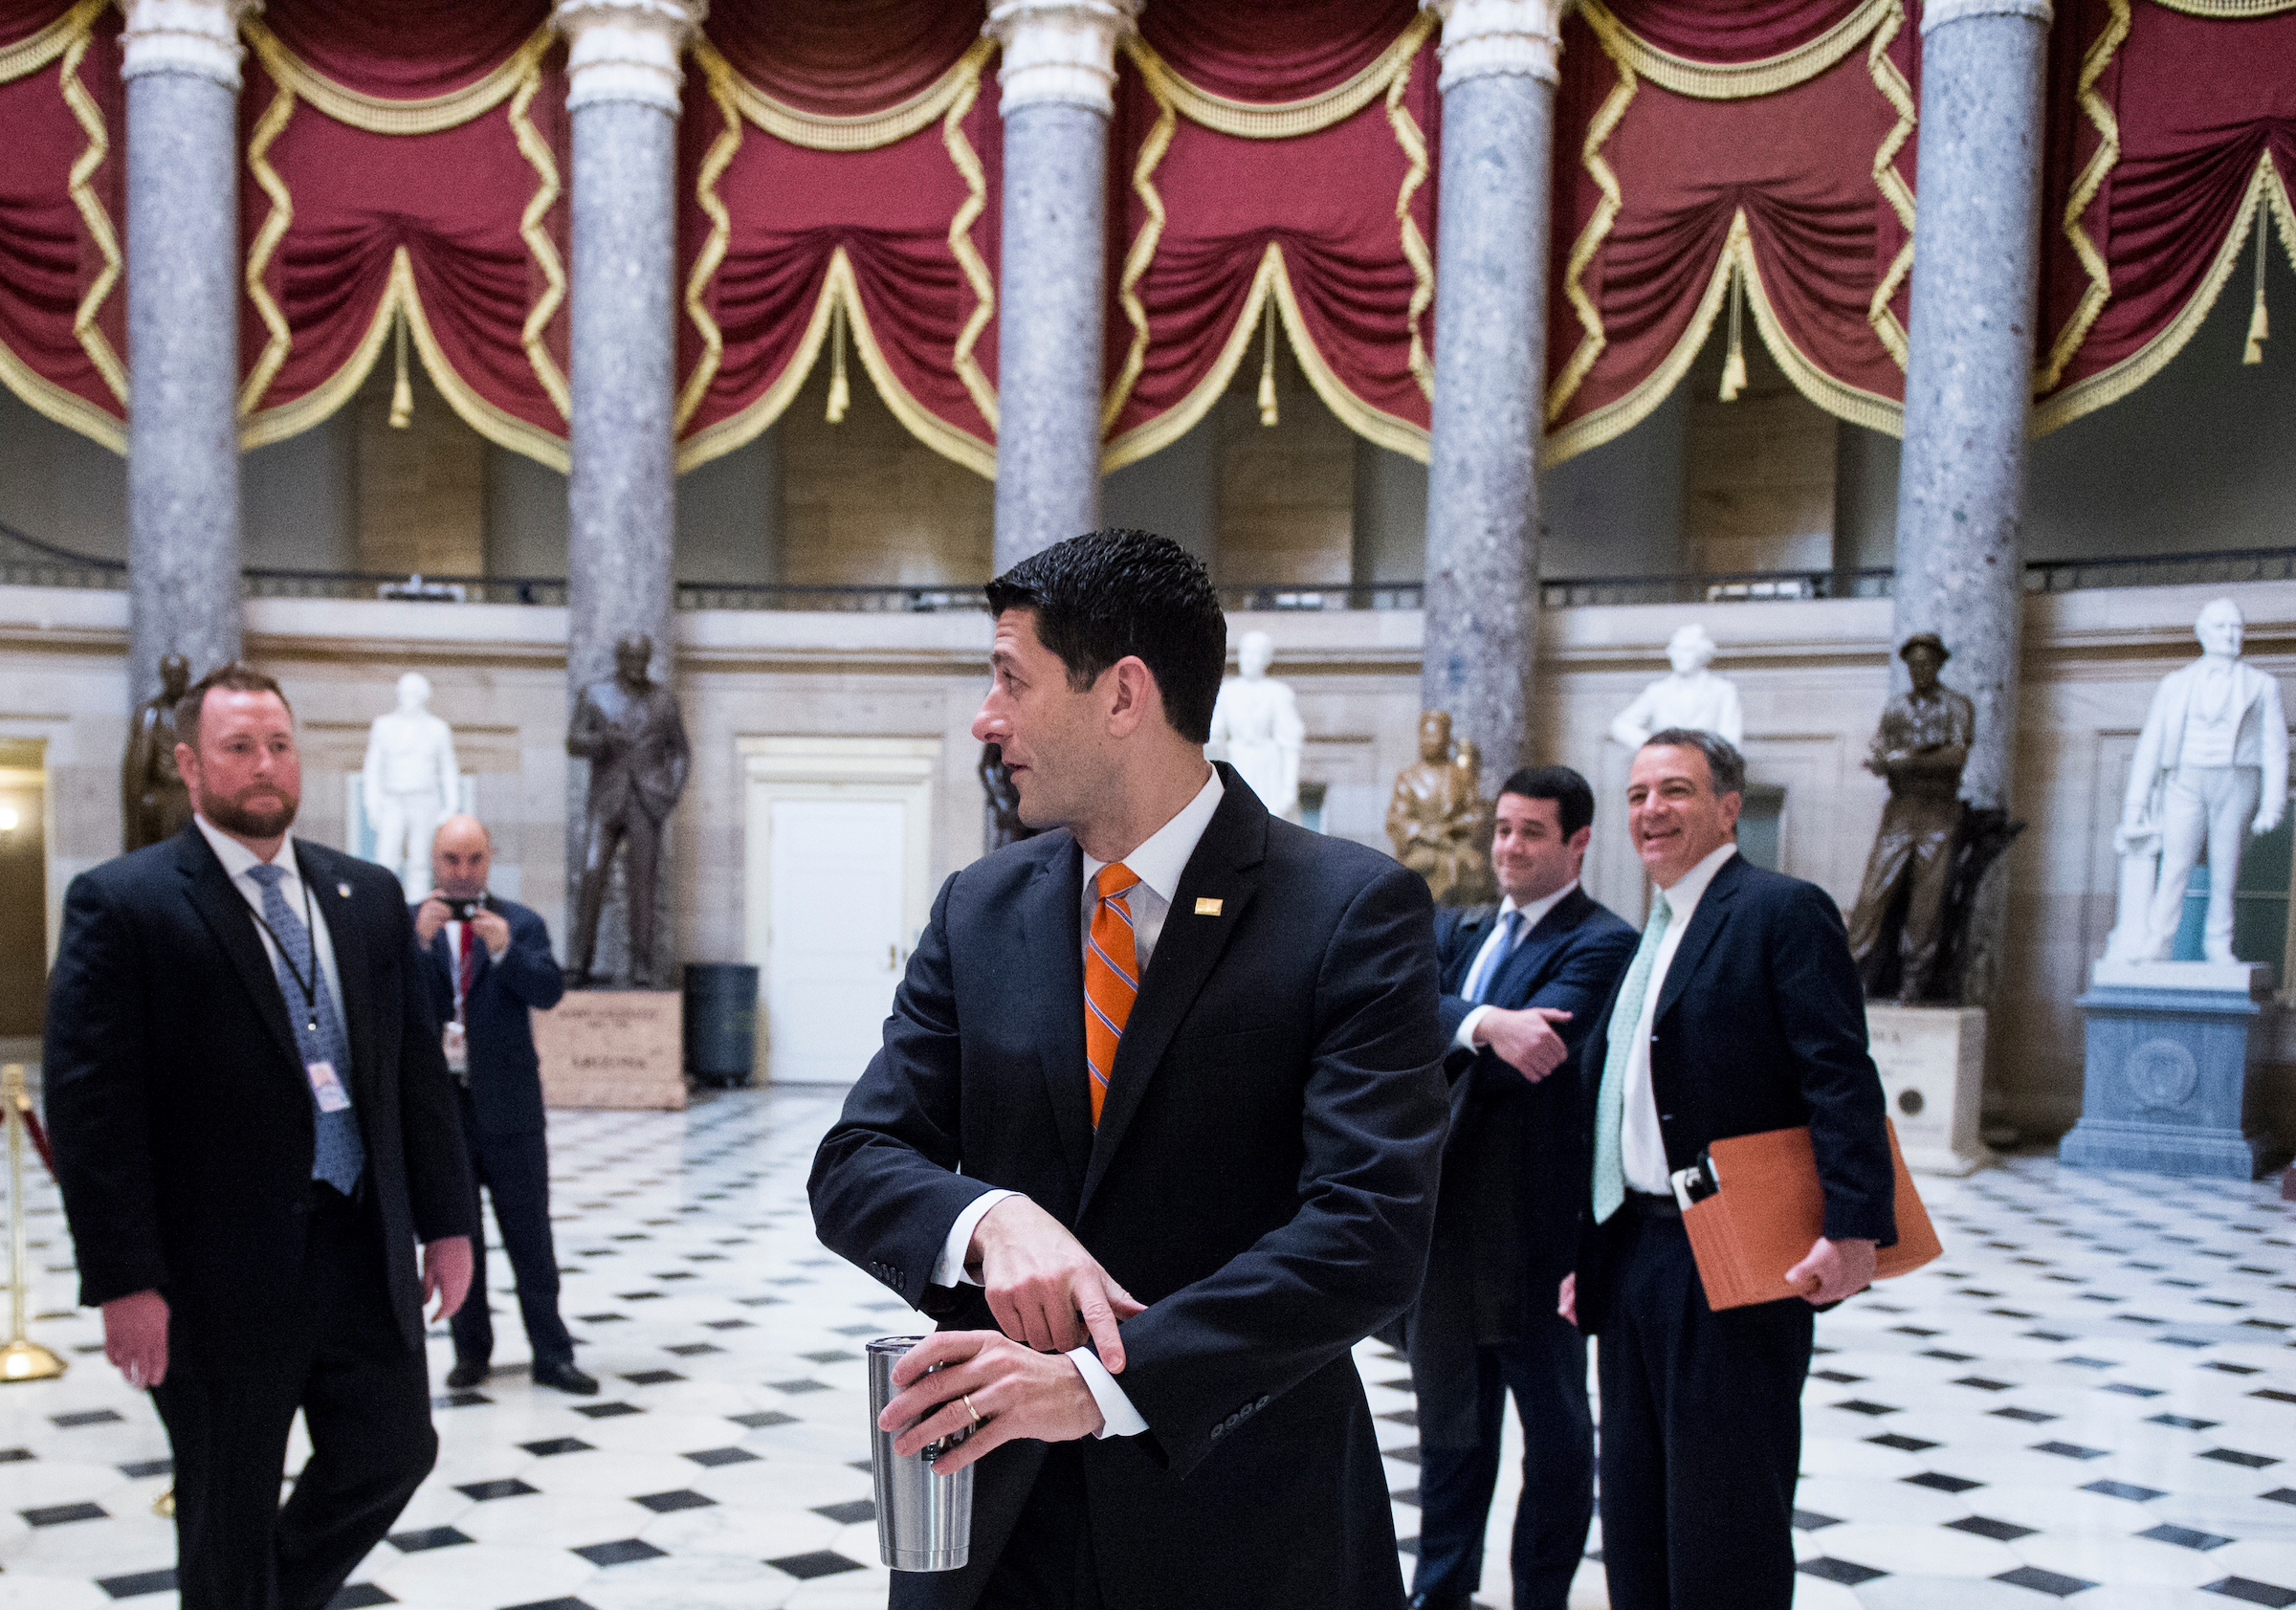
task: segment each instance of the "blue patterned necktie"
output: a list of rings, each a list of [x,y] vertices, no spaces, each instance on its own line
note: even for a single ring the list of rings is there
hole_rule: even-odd
[[[311,930],[286,901],[280,887],[287,871],[278,865],[259,864],[247,873],[262,887],[263,918],[280,954],[276,970],[301,1059],[306,1063],[330,1063],[348,1099],[351,1067],[347,1042],[331,990],[319,971]],[[354,1109],[324,1112],[314,1090],[315,1149],[312,1176],[348,1196],[355,1190],[364,1168],[364,1145]],[[310,981],[313,992],[307,997],[300,979]]]
[[[1524,915],[1518,910],[1511,910],[1505,914],[1503,920],[1503,936],[1492,949],[1486,964],[1482,969],[1468,998],[1476,1004],[1485,1003],[1492,983],[1515,946]]]
[[[1623,1115],[1627,1071],[1657,957],[1671,916],[1671,905],[1663,891],[1655,893],[1653,911],[1622,986],[1608,1025],[1605,1061],[1598,1096],[1595,1155],[1592,1191],[1595,1223],[1605,1223],[1623,1203]]]

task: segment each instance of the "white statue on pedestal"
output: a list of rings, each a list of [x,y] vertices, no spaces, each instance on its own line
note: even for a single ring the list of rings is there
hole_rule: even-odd
[[[374,860],[395,871],[410,898],[430,888],[430,842],[441,820],[455,806],[459,792],[459,775],[450,725],[427,710],[432,688],[424,676],[409,672],[397,681],[397,709],[373,720],[362,778],[364,809],[375,835]]]
[[[1675,728],[1714,732],[1735,746],[1742,741],[1743,720],[1738,694],[1733,683],[1709,670],[1718,648],[1703,627],[1693,622],[1676,630],[1667,648],[1673,673],[1651,683],[1610,725],[1612,739],[1629,750],[1638,750],[1655,732]]]
[[[1211,721],[1211,743],[1225,746],[1225,757],[1271,813],[1293,823],[1300,822],[1299,773],[1305,732],[1292,689],[1267,675],[1274,651],[1269,634],[1255,630],[1245,633],[1238,646],[1241,675],[1222,681]]]
[[[2245,834],[2265,835],[2281,823],[2287,793],[2289,734],[2276,679],[2241,660],[2245,623],[2236,603],[2227,597],[2205,606],[2195,629],[2204,652],[2199,659],[2161,679],[2138,740],[2114,843],[2123,860],[2119,917],[2106,953],[2108,960],[2138,962],[2169,959],[2181,917],[2187,884],[2205,846],[2210,873],[2203,953],[2207,961],[2231,962],[2234,898]]]

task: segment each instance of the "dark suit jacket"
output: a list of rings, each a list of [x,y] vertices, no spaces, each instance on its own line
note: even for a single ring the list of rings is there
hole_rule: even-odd
[[[1392,1610],[1402,1598],[1385,1482],[1364,1396],[1348,1348],[1402,1312],[1419,1287],[1433,1213],[1445,1098],[1430,899],[1424,882],[1379,852],[1276,821],[1225,765],[1224,798],[1186,868],[1124,1033],[1098,1131],[1091,1123],[1084,1064],[1080,850],[1068,831],[1052,831],[979,860],[944,884],[896,998],[884,1041],[817,1154],[810,1193],[821,1239],[951,1328],[996,1328],[980,1289],[927,1286],[949,1228],[966,1203],[992,1186],[1019,1190],[1064,1223],[1147,1311],[1123,1324],[1128,1364],[1116,1380],[1151,1426],[1147,1434],[1080,1443],[1093,1540],[1109,1609]],[[993,1451],[979,1466],[971,1565],[963,1573],[894,1575],[894,1604],[968,1607],[979,1596],[1043,1462],[1044,1444],[1020,1441]]]
[[[1663,983],[1653,1026],[1650,1073],[1670,1171],[1687,1167],[1715,1139],[1807,1124],[1826,1202],[1823,1234],[1894,1242],[1893,1173],[1885,1126],[1885,1096],[1867,1048],[1863,992],[1840,913],[1831,897],[1816,885],[1755,866],[1740,854],[1719,868],[1690,919]],[[1607,1259],[1625,1214],[1581,1238],[1578,1308],[1582,1324],[1599,1328],[1607,1290]],[[1579,1059],[1590,1170],[1594,1100],[1607,1055],[1608,1002]],[[1583,1194],[1582,1223],[1591,1224],[1591,1189]]]
[[[1452,1104],[1436,1229],[1425,1285],[1409,1328],[1414,1367],[1472,1371],[1471,1348],[1522,1340],[1534,1320],[1553,1312],[1556,1283],[1574,1265],[1579,1205],[1589,1175],[1579,1103],[1579,1051],[1638,943],[1637,932],[1579,889],[1563,898],[1519,941],[1492,979],[1484,1003],[1500,1008],[1553,1007],[1574,1014],[1556,1027],[1572,1051],[1568,1061],[1535,1085],[1488,1048],[1447,1051]],[[1450,1037],[1475,1005],[1461,993],[1498,919],[1497,906],[1438,914],[1443,1025]],[[1453,1447],[1473,1437],[1433,1438],[1423,1419],[1423,1440]]]
[[[469,1090],[482,1136],[540,1135],[546,1120],[529,1010],[554,1007],[563,994],[563,975],[553,957],[544,919],[530,908],[495,896],[492,905],[510,924],[511,943],[497,961],[474,936],[475,976],[464,1003],[469,1053]],[[453,1016],[453,958],[444,927],[422,953],[422,976],[433,1014],[444,1024]]]
[[[222,1369],[267,1355],[304,1328],[300,1274],[311,1204],[315,1107],[284,998],[249,908],[194,823],[169,840],[105,863],[73,879],[48,1006],[44,1070],[46,1108],[68,1220],[76,1242],[84,1306],[156,1287],[171,1304],[171,1366]],[[423,1334],[414,1243],[473,1232],[468,1167],[436,1020],[417,981],[410,925],[398,881],[383,868],[296,839],[298,870],[332,936],[351,1062],[346,1077],[366,1152],[364,1183],[377,1206],[392,1308],[407,1348],[420,1350]]]

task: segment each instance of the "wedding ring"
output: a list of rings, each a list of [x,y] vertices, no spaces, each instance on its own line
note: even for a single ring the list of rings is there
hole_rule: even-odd
[[[972,1423],[975,1426],[982,1423],[983,1418],[972,1402],[969,1395],[960,1395],[960,1400],[972,1417]]]

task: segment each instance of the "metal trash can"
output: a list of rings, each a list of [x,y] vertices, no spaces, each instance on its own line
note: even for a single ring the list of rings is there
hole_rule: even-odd
[[[683,989],[684,1062],[687,1072],[700,1082],[719,1088],[737,1088],[750,1084],[754,1069],[760,969],[756,965],[736,963],[692,963],[685,965]]]

